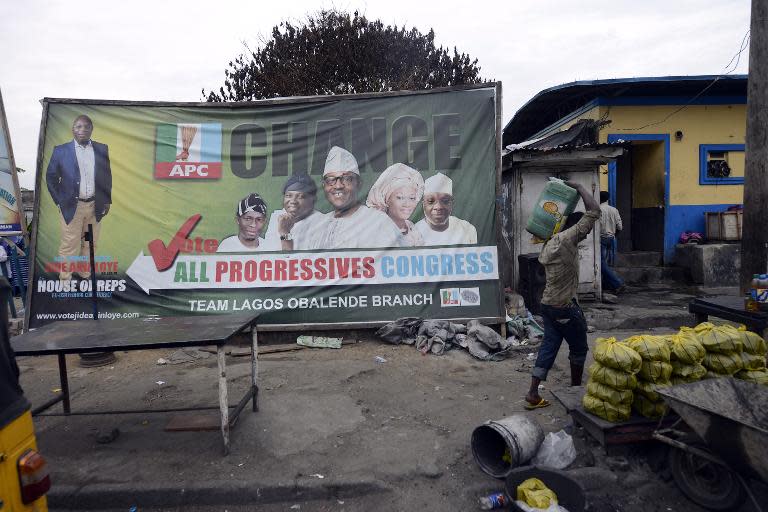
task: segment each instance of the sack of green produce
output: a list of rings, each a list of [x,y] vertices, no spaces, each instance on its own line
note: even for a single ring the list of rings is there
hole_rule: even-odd
[[[667,412],[668,406],[663,402],[655,402],[640,394],[636,394],[633,401],[632,408],[645,417],[653,419],[659,419]]]
[[[625,390],[633,390],[637,385],[637,379],[635,375],[619,370],[604,366],[599,363],[594,363],[587,369],[590,376],[590,380],[601,383],[616,389]]]
[[[633,392],[630,390],[625,390],[617,389],[593,380],[590,380],[587,385],[587,393],[590,395],[615,405],[631,405],[633,397]]]
[[[702,380],[705,379],[711,379],[724,378],[731,377],[734,375],[729,374],[725,374],[714,372],[715,371],[708,370],[706,374]]]
[[[636,335],[621,341],[637,352],[644,361],[659,361],[670,362],[670,349],[662,336],[644,335]]]
[[[582,402],[585,410],[599,417],[611,422],[619,422],[627,420],[631,413],[631,407],[628,405],[615,405],[585,393]]]
[[[696,333],[692,328],[684,327],[675,335],[670,335],[665,337],[671,352],[671,360],[676,360],[690,364],[700,364],[706,354],[706,350],[701,343]]]
[[[670,381],[655,383],[640,380],[638,382],[638,386],[633,392],[633,393],[642,395],[654,402],[658,402],[663,400],[661,395],[656,392],[656,387],[665,387],[671,385]]]
[[[639,380],[643,380],[655,383],[669,381],[672,373],[672,366],[670,363],[661,361],[643,361],[638,376]]]
[[[716,326],[708,322],[695,326],[695,330],[699,337],[700,342],[708,352],[712,352],[728,354],[740,352],[743,350],[742,334],[734,327],[729,325],[724,325]]]
[[[764,385],[768,385],[768,371],[764,370],[742,370],[738,372],[733,376],[739,379],[756,383]]]
[[[753,355],[761,355],[765,356],[768,351],[768,345],[765,340],[758,334],[747,330],[745,326],[741,325],[738,330],[741,335],[743,346],[743,351]]]
[[[700,364],[686,364],[680,361],[673,360],[671,363],[673,368],[672,373],[673,378],[676,377],[681,377],[685,379],[688,379],[687,382],[691,382],[699,380],[705,376],[707,372],[707,368]]]
[[[724,353],[708,353],[705,357],[702,364],[709,370],[718,374],[731,375],[742,369],[743,365],[741,353],[732,353],[728,354]]]
[[[702,379],[697,379],[681,377],[673,375],[671,379],[672,386],[673,385],[677,385],[684,384],[692,382],[695,382]]]
[[[642,360],[639,354],[629,347],[619,342],[614,338],[598,338],[594,352],[594,359],[603,365],[611,368],[631,373],[638,373]]]
[[[766,355],[755,355],[745,352],[741,353],[742,364],[742,368],[746,370],[750,370],[757,371],[766,369]]]

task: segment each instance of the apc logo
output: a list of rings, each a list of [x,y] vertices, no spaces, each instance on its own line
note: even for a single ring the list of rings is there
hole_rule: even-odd
[[[198,124],[185,123],[181,124],[157,124],[156,140],[155,179],[220,179],[222,174],[221,150],[222,136],[222,127],[220,123],[204,123]]]

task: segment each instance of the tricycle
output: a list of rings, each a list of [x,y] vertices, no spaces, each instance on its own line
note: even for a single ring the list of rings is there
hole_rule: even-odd
[[[763,511],[748,483],[749,478],[768,483],[768,387],[728,377],[704,380],[697,382],[656,389],[671,409],[680,416],[680,421],[668,428],[658,429],[653,434],[654,438],[673,447],[669,455],[670,468],[675,482],[689,499],[706,508],[713,510],[736,510],[748,495],[758,512]]]

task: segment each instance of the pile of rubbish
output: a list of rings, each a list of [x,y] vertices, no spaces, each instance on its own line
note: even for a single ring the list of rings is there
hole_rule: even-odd
[[[510,354],[520,350],[526,350],[540,342],[544,332],[530,315],[526,317],[507,318],[507,325],[510,335],[506,339],[491,328],[481,324],[479,320],[470,320],[466,325],[445,320],[426,320],[415,317],[404,317],[383,326],[376,333],[377,337],[391,344],[400,344],[413,345],[423,354],[441,355],[447,351],[456,348],[465,349],[475,358],[485,361],[499,361],[507,358]]]
[[[633,336],[621,341],[611,338],[598,338],[594,354],[595,362],[589,369],[589,379],[582,403],[586,410],[608,421],[617,422],[628,420],[633,410],[643,416],[654,419],[662,418],[668,409],[662,398],[657,392],[657,388],[693,382],[706,378],[733,377],[768,386],[768,371],[766,367],[766,355],[768,346],[763,338],[743,326],[738,329],[730,325],[716,325],[705,321],[694,328],[682,327],[677,334],[661,336],[647,335]]]

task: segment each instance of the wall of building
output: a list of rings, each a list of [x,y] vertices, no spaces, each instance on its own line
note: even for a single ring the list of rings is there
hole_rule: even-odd
[[[729,104],[725,105],[690,105],[663,121],[668,116],[678,109],[680,105],[601,106],[601,114],[613,121],[600,133],[600,141],[605,143],[609,134],[670,134],[670,157],[669,206],[684,205],[741,204],[743,196],[743,186],[739,184],[725,184],[701,185],[699,179],[701,144],[744,144],[746,131],[746,104]],[[743,158],[736,157],[733,165],[734,175],[743,174]],[[683,135],[681,140],[676,140],[675,135],[680,130]]]
[[[742,204],[744,185],[716,179],[713,183],[699,183],[702,164],[701,145],[739,146],[744,144],[746,131],[746,97],[724,98],[699,98],[696,103],[710,102],[715,104],[693,104],[685,106],[690,98],[600,98],[587,104],[536,134],[534,138],[540,138],[568,128],[580,119],[606,119],[612,122],[601,130],[599,142],[605,143],[623,135],[630,139],[647,135],[656,135],[669,141],[652,143],[639,140],[634,141],[633,169],[641,169],[633,199],[633,207],[649,207],[660,204],[665,206],[665,232],[664,249],[666,262],[672,262],[675,245],[682,231],[696,231],[704,233],[704,211],[722,211],[733,205]],[[731,149],[728,159],[732,178],[743,177],[744,160],[742,152]],[[603,166],[600,170],[600,190],[608,190],[608,169]],[[665,162],[661,173],[656,169],[643,169],[644,162],[657,168],[659,162]],[[660,154],[668,152],[668,170],[665,158]],[[660,200],[659,190],[667,192]],[[676,132],[682,132],[682,138],[675,137]]]

